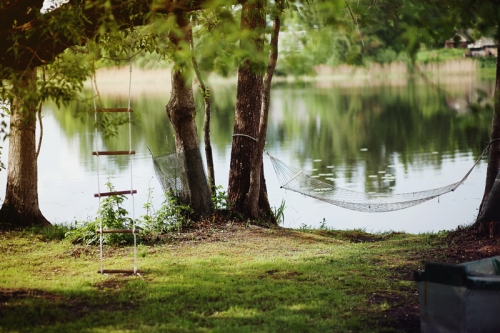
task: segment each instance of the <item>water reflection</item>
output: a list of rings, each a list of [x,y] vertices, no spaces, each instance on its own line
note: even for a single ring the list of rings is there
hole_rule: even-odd
[[[471,102],[475,97],[470,93],[478,88],[490,95],[493,90],[492,82],[467,82],[462,86],[455,83],[440,90],[411,79],[404,85],[361,85],[348,87],[309,83],[275,85],[273,92],[267,146],[268,152],[286,163],[336,187],[368,193],[402,193],[429,189],[459,181],[489,141],[490,114],[466,114],[450,107],[450,99],[467,96]],[[47,107],[44,111],[45,129],[44,144],[40,158],[40,202],[44,214],[53,221],[66,222],[94,215],[97,210],[97,203],[93,198],[96,186],[96,163],[91,154],[97,141],[102,150],[128,150],[128,126],[120,126],[116,137],[105,137],[101,130],[96,137],[91,103],[81,101],[64,108]],[[485,175],[485,162],[481,163],[459,190],[442,198],[439,205],[436,200],[399,212],[374,214],[354,212],[304,197],[299,194],[280,190],[271,165],[266,158],[265,168],[271,205],[278,207],[282,199],[286,199],[285,225],[295,227],[305,224],[316,226],[325,219],[328,226],[339,228],[365,228],[369,230],[403,230],[414,232],[447,229],[472,221],[478,207]],[[162,200],[160,186],[156,182],[148,147],[156,154],[174,150],[173,133],[165,111],[168,95],[142,94],[133,98],[132,103],[134,110],[132,132],[133,146],[137,153],[132,160],[134,171],[134,183],[139,193],[136,197],[136,211],[145,203],[148,187],[153,187],[154,204],[158,207]],[[227,187],[235,94],[234,86],[222,85],[213,87],[212,141],[214,152],[217,183]],[[100,160],[100,174],[109,176],[116,188],[127,187],[130,162],[127,157],[107,157],[104,163]],[[127,100],[103,95],[103,102],[108,105],[124,106]],[[201,99],[197,101],[197,123],[201,137],[203,119]]]
[[[276,145],[276,141],[287,142],[296,156],[301,167],[307,168],[309,162],[314,161],[310,171],[320,176],[330,174],[334,170],[333,179],[341,178],[348,183],[357,182],[360,175],[364,177],[364,192],[391,192],[397,180],[395,167],[399,166],[406,169],[408,165],[420,165],[426,168],[441,168],[444,155],[451,159],[456,152],[471,152],[477,157],[489,140],[489,122],[478,120],[472,127],[464,128],[464,119],[447,106],[445,94],[425,85],[417,84],[410,79],[407,86],[379,86],[374,88],[370,86],[346,89],[342,88],[317,89],[312,86],[292,89],[282,88],[276,91],[269,142]]]

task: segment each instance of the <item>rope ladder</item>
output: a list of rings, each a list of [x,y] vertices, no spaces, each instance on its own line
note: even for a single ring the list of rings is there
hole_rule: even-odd
[[[139,271],[137,268],[137,234],[139,231],[136,227],[134,194],[138,192],[134,190],[133,181],[133,164],[130,156],[135,154],[135,150],[132,149],[132,127],[131,116],[133,109],[131,106],[131,88],[133,63],[131,57],[129,67],[128,104],[126,108],[108,108],[98,107],[96,99],[101,97],[97,88],[95,70],[93,81],[91,79],[94,113],[95,139],[95,149],[92,153],[96,160],[97,180],[97,192],[93,196],[99,199],[99,207],[101,206],[101,197],[106,197],[120,195],[131,195],[132,201],[132,229],[103,229],[103,217],[101,215],[99,229],[95,232],[99,233],[100,263],[100,267],[98,273],[103,274],[124,273],[135,274],[139,275]],[[98,119],[97,114],[104,112],[112,113],[123,112],[128,113],[128,143],[129,149],[112,151],[99,150],[98,135]],[[99,156],[114,156],[116,155],[129,155],[130,169],[130,189],[128,190],[105,192],[101,192],[100,187]],[[104,269],[104,253],[103,240],[104,234],[112,234],[110,233],[133,234],[133,269]]]

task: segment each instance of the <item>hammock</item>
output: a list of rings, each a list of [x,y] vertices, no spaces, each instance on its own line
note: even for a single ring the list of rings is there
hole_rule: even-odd
[[[460,181],[441,187],[423,191],[397,194],[387,194],[365,193],[337,187],[307,175],[298,169],[288,166],[283,162],[267,153],[271,160],[281,188],[303,194],[328,203],[352,210],[364,212],[388,212],[411,207],[453,191],[463,183],[488,150],[492,142],[500,139],[496,139],[491,141],[472,167]],[[170,191],[177,197],[190,189],[185,186],[186,182],[184,173],[181,167],[184,160],[184,155],[174,153],[155,156],[151,152],[157,177],[164,192]]]
[[[301,170],[288,166],[280,160],[268,154],[271,160],[281,188],[300,193],[325,202],[348,209],[363,212],[388,212],[403,209],[414,206],[453,191],[463,183],[488,149],[489,145],[488,146],[467,174],[458,182],[441,187],[423,191],[397,194],[386,194],[364,193],[338,187],[329,183],[324,182],[304,174]]]

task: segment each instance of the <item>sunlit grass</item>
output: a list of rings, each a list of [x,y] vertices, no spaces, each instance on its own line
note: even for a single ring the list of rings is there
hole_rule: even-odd
[[[432,245],[423,241],[426,236],[393,233],[373,235],[360,231],[298,231],[241,227],[236,233],[225,242],[182,243],[159,246],[139,246],[139,267],[143,276],[103,276],[96,273],[99,267],[98,248],[73,245],[66,241],[43,241],[39,234],[4,233],[0,235],[0,248],[3,258],[0,262],[0,331],[19,331],[152,332],[161,331],[176,332],[321,332],[325,331],[346,332],[389,332],[390,320],[384,315],[390,308],[402,302],[415,301],[413,281],[398,275],[395,268],[417,269],[421,264],[419,253]],[[106,268],[121,267],[132,264],[132,248],[107,248]],[[382,297],[383,301],[373,301],[375,295]],[[8,296],[17,292],[17,298]]]

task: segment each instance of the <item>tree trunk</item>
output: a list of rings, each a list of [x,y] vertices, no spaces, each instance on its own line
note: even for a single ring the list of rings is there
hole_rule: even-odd
[[[246,52],[253,51],[253,56],[248,56],[241,64],[238,69],[237,98],[236,102],[230,168],[228,194],[228,202],[231,209],[245,215],[250,215],[245,206],[246,196],[250,186],[250,177],[251,163],[256,147],[256,138],[258,134],[260,120],[261,96],[263,84],[262,77],[262,62],[258,60],[262,54],[263,46],[263,35],[266,23],[265,18],[264,5],[262,1],[244,2],[242,7],[241,22],[241,30],[253,32],[257,35],[247,41],[241,40],[242,47]],[[267,193],[263,169],[261,166],[260,171],[259,208],[266,216],[272,216]]]
[[[491,222],[486,220],[496,215],[490,210],[494,208],[493,202],[500,203],[500,197],[489,199],[496,178],[500,168],[500,60],[497,56],[496,69],[496,76],[494,102],[494,112],[492,121],[491,138],[491,144],[489,150],[489,158],[487,170],[485,189],[482,201],[479,210],[478,218],[475,224],[483,234],[486,229],[482,224]],[[497,37],[497,52],[500,51],[500,37]],[[494,221],[500,221],[500,213],[497,217]],[[497,227],[495,235],[500,233]],[[489,200],[490,204],[486,204]]]
[[[213,197],[216,194],[215,183],[215,178],[212,149],[210,137],[211,108],[211,101],[210,90],[205,84],[198,65],[197,61],[195,57],[193,36],[192,35],[192,28],[189,34],[191,34],[191,38],[190,42],[192,55],[191,56],[194,71],[199,82],[200,89],[202,93],[205,107],[204,129],[204,138],[206,161],[207,164],[208,182]]]
[[[183,188],[181,192],[181,203],[190,205],[194,212],[193,219],[198,220],[212,214],[213,210],[213,204],[211,200],[210,191],[205,174],[201,155],[198,142],[197,131],[195,120],[195,106],[191,79],[185,74],[190,68],[180,68],[178,63],[174,63],[174,68],[172,72],[172,91],[170,100],[166,107],[168,116],[174,128],[176,143],[176,151],[179,158]],[[182,36],[178,36],[173,33],[169,36],[170,40],[176,47],[178,51],[182,51],[183,45],[189,45],[191,36],[190,31],[190,23],[185,18],[183,13],[178,13],[176,17],[177,22],[183,33]]]
[[[489,150],[489,157],[484,195],[479,210],[478,218],[475,224],[483,235],[487,233],[492,237],[500,234],[499,228],[493,228],[485,227],[491,222],[496,221],[500,221],[500,213],[495,209],[495,205],[500,205],[500,196],[493,192],[494,185],[496,185],[498,180],[498,174],[500,167],[500,60],[497,56],[496,69],[496,76],[494,102],[494,111],[492,123],[491,138],[491,144]],[[497,34],[497,52],[500,51],[500,30]]]
[[[487,200],[484,205],[484,208],[482,212],[479,216],[476,223],[477,224],[480,235],[485,236],[494,237],[500,233],[500,205],[498,204],[500,201],[500,188],[499,184],[500,180],[500,170],[497,175]]]
[[[7,175],[7,183],[5,199],[0,210],[0,225],[4,228],[14,228],[34,226],[47,226],[51,225],[40,211],[38,199],[38,186],[36,147],[36,122],[37,104],[30,101],[25,100],[21,94],[28,94],[29,90],[36,88],[36,70],[26,70],[21,79],[19,86],[15,88],[16,92],[11,104],[10,130]]]
[[[252,160],[250,174],[250,185],[246,200],[246,209],[251,217],[256,219],[261,217],[260,215],[258,201],[259,197],[260,183],[261,178],[260,173],[263,163],[263,153],[266,139],[268,122],[268,118],[270,103],[270,95],[272,79],[277,62],[278,54],[278,42],[281,23],[280,16],[281,13],[277,13],[273,21],[273,27],[270,44],[271,50],[268,64],[262,87],[262,102],[260,116],[260,120],[256,151]]]

